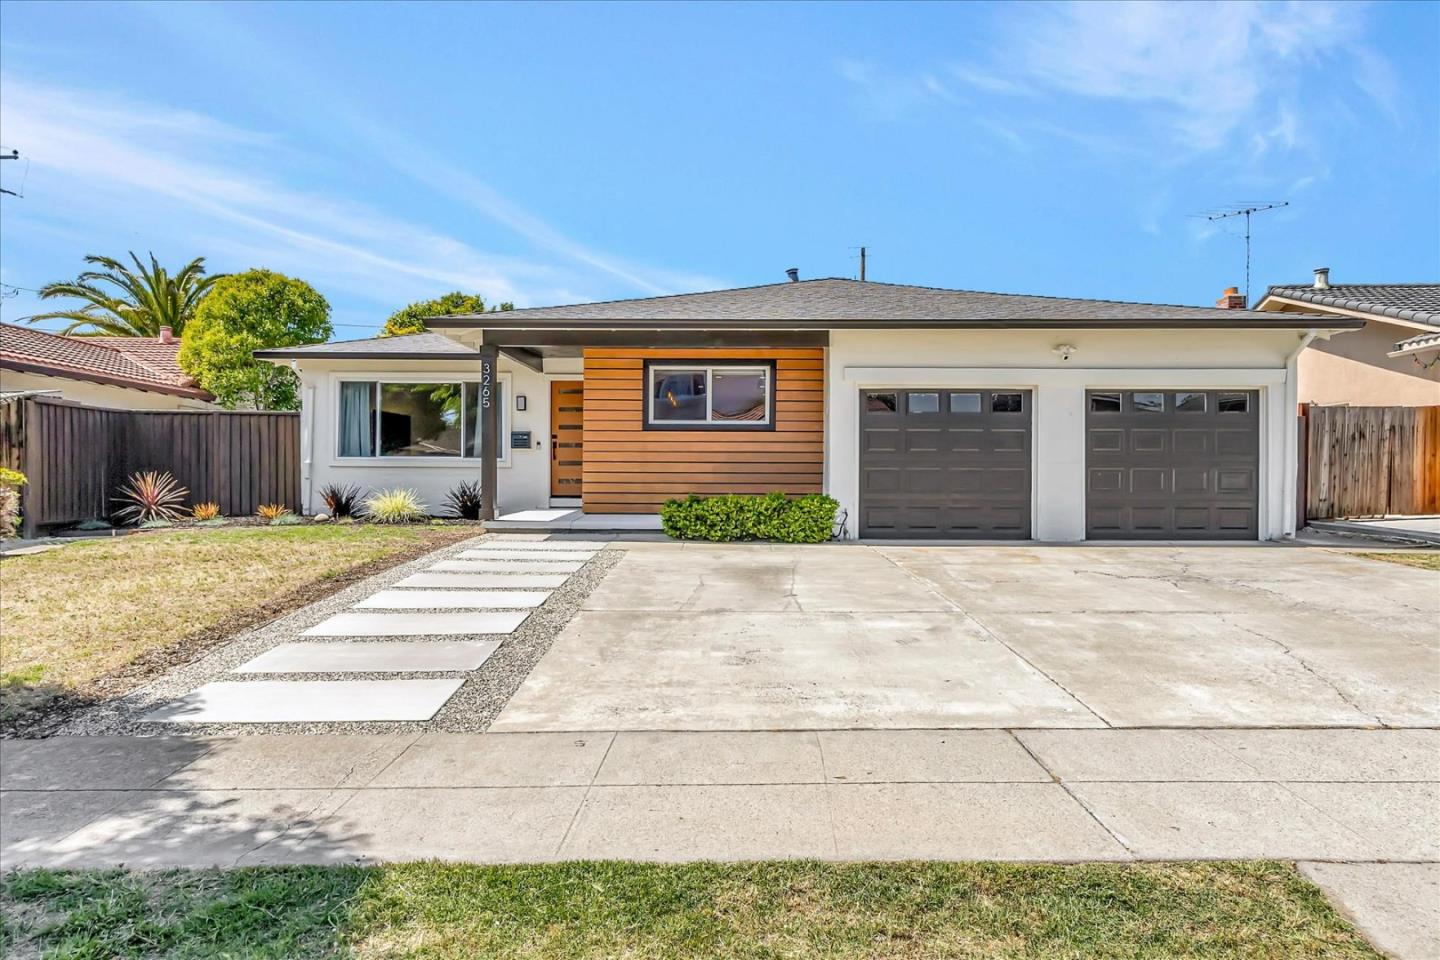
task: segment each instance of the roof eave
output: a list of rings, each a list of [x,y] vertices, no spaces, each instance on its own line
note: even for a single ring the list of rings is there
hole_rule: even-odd
[[[39,363],[7,357],[0,357],[0,368],[35,374],[74,380],[206,401],[214,401],[214,396],[204,389],[146,382],[58,365]]]
[[[791,331],[934,329],[1324,329],[1339,331],[1363,328],[1364,319],[1277,313],[1259,317],[1172,319],[1057,319],[843,320],[806,321],[800,320],[702,320],[686,319],[664,320],[591,320],[585,319],[527,320],[496,320],[491,317],[439,317],[432,325],[438,329],[455,330],[616,331],[695,331],[718,330],[751,331]]]

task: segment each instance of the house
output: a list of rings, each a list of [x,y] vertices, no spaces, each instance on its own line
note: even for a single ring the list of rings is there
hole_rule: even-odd
[[[88,337],[56,335],[27,326],[0,323],[0,391],[8,394],[41,392],[88,405],[118,409],[147,410],[211,409],[213,398],[180,369],[177,359],[180,342],[164,327],[159,338]]]
[[[1299,402],[1331,405],[1382,406],[1440,405],[1440,283],[1370,284],[1331,284],[1328,268],[1316,268],[1312,284],[1271,286],[1256,307],[1259,311],[1309,313],[1363,319],[1364,329],[1334,340],[1318,339],[1299,358]]]
[[[319,506],[319,489],[329,483],[414,487],[435,510],[454,482],[479,479],[501,515],[565,505],[592,515],[655,514],[666,499],[696,493],[827,492],[848,512],[847,535],[869,538],[1018,539],[1265,539],[1292,535],[1296,523],[1296,360],[1309,342],[1364,326],[1362,318],[987,293],[836,279],[788,282],[701,293],[437,318],[419,335],[256,351],[257,356],[296,368],[302,380],[302,491],[307,510]]]

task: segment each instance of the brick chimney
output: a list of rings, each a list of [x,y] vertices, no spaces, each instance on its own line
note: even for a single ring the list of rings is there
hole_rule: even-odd
[[[159,333],[159,342],[163,344],[171,344],[174,340],[172,328],[169,326],[161,326]]]
[[[1237,287],[1232,286],[1225,289],[1223,295],[1215,303],[1216,308],[1241,310],[1246,309],[1247,305],[1245,296],[1240,294]]]

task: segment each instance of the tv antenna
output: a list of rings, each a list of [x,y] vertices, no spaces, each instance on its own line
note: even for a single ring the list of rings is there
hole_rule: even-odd
[[[1206,216],[1207,220],[1213,221],[1227,219],[1244,215],[1245,220],[1245,297],[1247,310],[1250,305],[1251,241],[1251,218],[1254,214],[1290,206],[1288,200],[1279,202],[1242,206],[1236,209],[1223,210]]]

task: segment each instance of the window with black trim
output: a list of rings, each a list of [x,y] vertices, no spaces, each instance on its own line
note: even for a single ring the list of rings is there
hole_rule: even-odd
[[[767,429],[773,427],[774,401],[773,390],[774,366],[770,363],[698,364],[676,363],[647,365],[646,428],[723,429]]]
[[[897,409],[897,394],[893,392],[871,392],[866,394],[866,406],[867,412],[876,413],[895,413]]]
[[[979,413],[981,409],[981,397],[979,393],[957,393],[949,394],[949,409],[951,413]]]
[[[939,394],[934,392],[911,392],[907,394],[906,409],[908,414],[919,414],[938,413],[940,409]]]
[[[1207,408],[1207,398],[1205,393],[1197,392],[1181,392],[1174,395],[1174,410],[1178,412],[1193,412],[1204,413]]]

